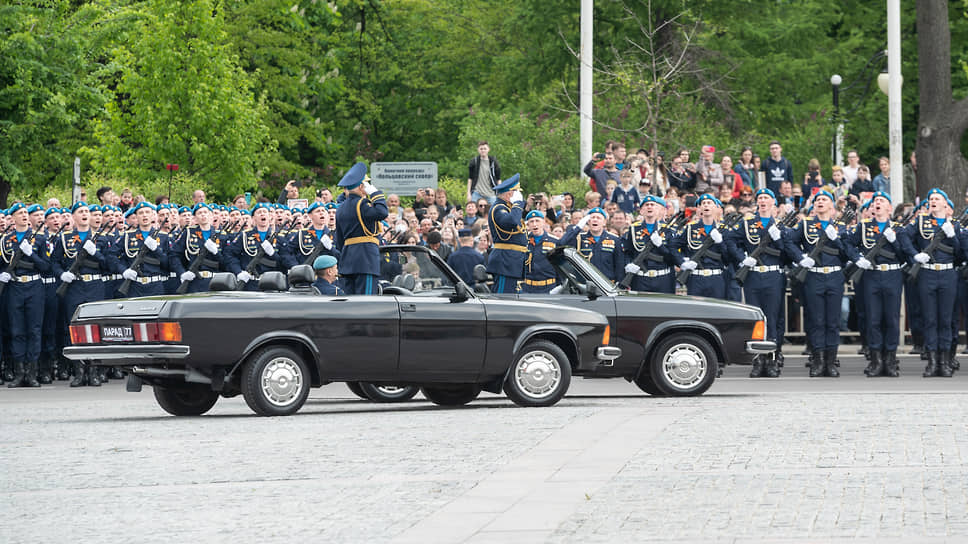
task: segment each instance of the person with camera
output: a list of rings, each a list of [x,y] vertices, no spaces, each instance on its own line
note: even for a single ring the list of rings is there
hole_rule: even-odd
[[[609,180],[613,180],[618,184],[621,180],[621,171],[616,165],[616,157],[612,151],[606,151],[604,154],[600,153],[595,155],[584,167],[583,172],[589,177],[589,181],[592,191],[604,196],[608,195],[607,185]],[[596,161],[603,160],[603,164],[601,168],[596,168]]]
[[[805,192],[812,194],[817,191],[821,187],[827,183],[822,177],[820,170],[820,163],[816,158],[812,158],[808,163],[808,170],[805,174],[804,181],[802,187]]]
[[[299,189],[302,185],[303,182],[292,179],[286,183],[284,188],[281,192],[277,201],[280,205],[287,205],[290,199],[299,199]]]

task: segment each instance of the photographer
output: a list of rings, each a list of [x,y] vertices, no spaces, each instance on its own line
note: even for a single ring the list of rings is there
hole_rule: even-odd
[[[552,223],[556,222],[556,212],[553,203],[545,193],[535,193],[528,196],[526,203],[526,211],[530,211],[534,210],[541,211]],[[561,206],[560,197],[556,197],[557,206]]]
[[[808,170],[805,174],[803,185],[804,191],[810,194],[812,194],[827,182],[822,177],[820,171],[820,163],[816,158],[812,158],[808,163]]]
[[[301,181],[293,180],[289,180],[286,184],[277,201],[279,204],[286,205],[289,199],[299,199],[299,188],[302,184]]]

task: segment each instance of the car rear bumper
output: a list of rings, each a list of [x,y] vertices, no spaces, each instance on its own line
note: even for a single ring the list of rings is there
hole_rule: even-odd
[[[752,354],[764,354],[776,351],[777,347],[775,342],[769,341],[748,341],[746,344],[746,352]]]
[[[132,363],[160,360],[182,360],[188,357],[190,353],[190,346],[184,345],[162,344],[164,345],[107,345],[85,346],[71,346],[63,348],[63,354],[65,358],[72,360],[91,361],[97,364],[102,361],[106,364],[114,366],[125,362]]]

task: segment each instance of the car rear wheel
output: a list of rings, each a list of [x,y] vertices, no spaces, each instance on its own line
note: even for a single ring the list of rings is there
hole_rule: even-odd
[[[208,386],[198,385],[185,385],[187,386],[166,387],[154,386],[153,390],[156,400],[163,410],[175,416],[196,416],[204,414],[212,408],[219,398],[219,393],[211,390]]]
[[[363,390],[361,386],[361,382],[346,382],[347,387],[357,396],[365,400],[369,400],[369,398]]]
[[[481,391],[481,387],[475,384],[439,384],[431,386],[422,386],[421,391],[428,400],[435,404],[443,406],[457,406],[464,405],[477,398]]]
[[[551,342],[543,340],[536,340],[526,344],[514,361],[504,385],[504,391],[513,402],[521,406],[536,407],[554,405],[563,397],[569,388],[571,376],[571,367],[566,355],[558,346]]]
[[[415,396],[419,391],[419,387],[413,386],[379,385],[367,382],[359,382],[358,384],[366,398],[374,402],[381,403],[395,403],[407,401]]]
[[[266,348],[256,353],[244,366],[241,383],[243,396],[247,404],[256,414],[266,416],[281,416],[293,414],[299,410],[307,399],[311,385],[309,371],[301,356],[288,347],[278,346]]]
[[[668,396],[659,389],[651,375],[647,373],[642,373],[634,379],[636,385],[643,391],[649,394],[649,395],[659,397]]]
[[[693,333],[677,333],[663,340],[654,352],[650,367],[650,374],[659,390],[669,396],[697,396],[709,389],[715,379],[718,363],[713,347],[703,338]]]

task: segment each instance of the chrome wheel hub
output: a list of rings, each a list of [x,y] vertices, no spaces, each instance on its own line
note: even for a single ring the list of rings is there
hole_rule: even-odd
[[[670,386],[685,390],[693,387],[703,380],[708,371],[708,361],[703,351],[693,344],[677,344],[667,351],[662,362],[663,373]]]
[[[540,399],[554,394],[561,380],[561,371],[557,359],[545,351],[533,351],[528,353],[519,361],[514,370],[514,380],[520,390],[532,398]]]
[[[284,357],[279,357],[272,360],[264,367],[261,377],[261,386],[264,397],[272,404],[280,407],[289,405],[298,397],[304,386],[303,376],[298,364],[291,359]]]

